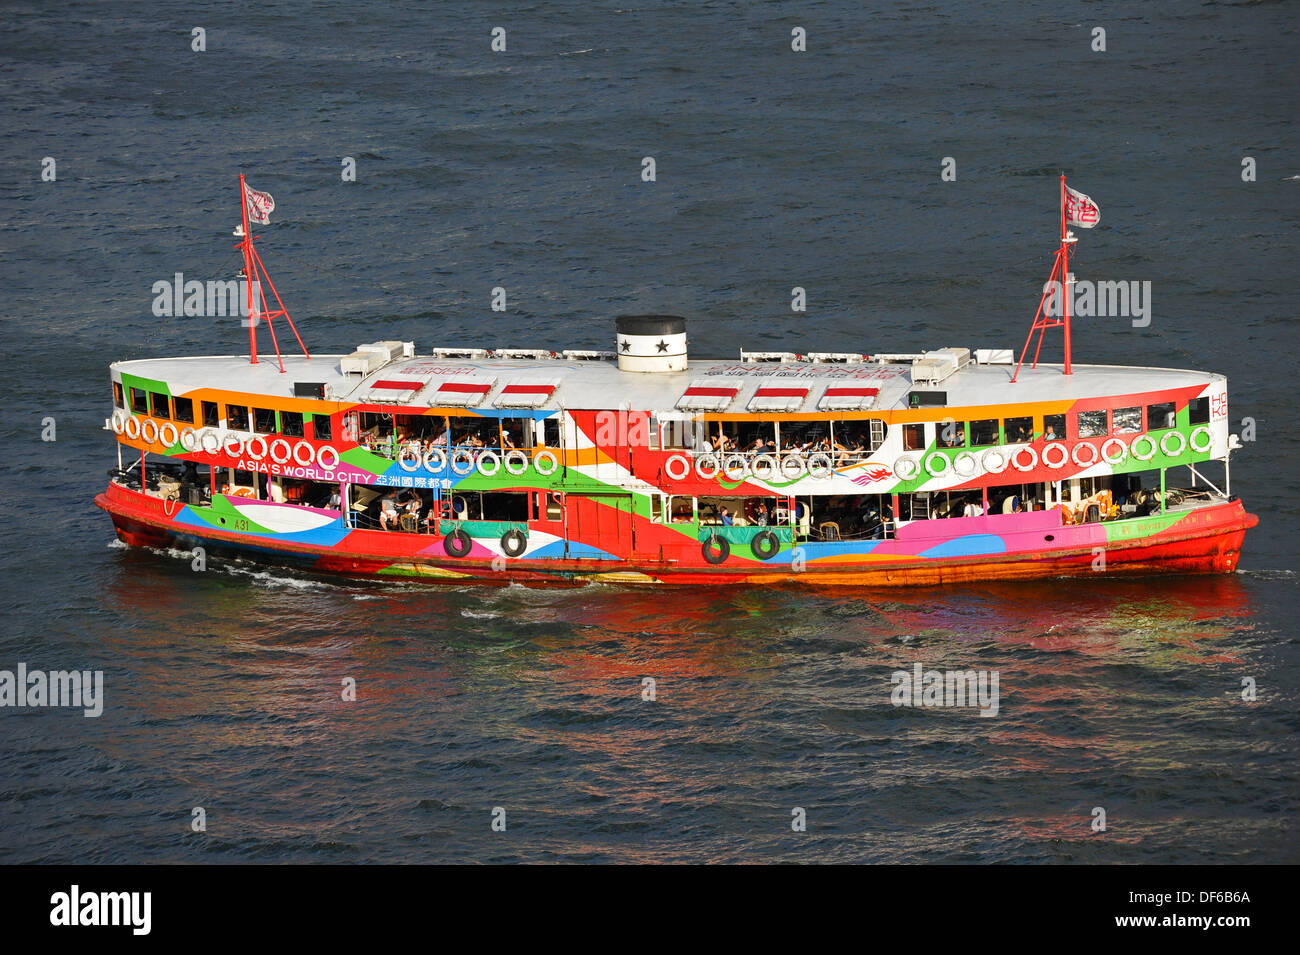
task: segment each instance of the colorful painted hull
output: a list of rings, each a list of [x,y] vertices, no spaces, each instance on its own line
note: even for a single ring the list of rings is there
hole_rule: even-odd
[[[708,528],[709,535],[725,529],[733,539],[727,560],[714,566],[704,559],[699,529],[682,530],[649,520],[617,502],[569,498],[573,511],[567,538],[530,529],[527,549],[518,557],[507,556],[497,536],[475,536],[468,555],[450,557],[439,534],[367,530],[345,526],[339,512],[217,496],[210,506],[195,507],[161,499],[114,483],[95,502],[112,516],[118,538],[131,545],[189,549],[197,547],[342,574],[416,577],[457,583],[474,581],[568,583],[601,580],[622,583],[718,584],[723,583],[894,586],[1094,574],[1227,573],[1236,569],[1245,532],[1258,522],[1237,500],[1108,522],[1062,526],[1059,510],[913,522],[900,527],[896,538],[886,540],[800,541],[790,539],[787,527],[777,553],[764,560],[747,543],[763,528]],[[613,538],[630,541],[628,554],[610,554],[599,546]],[[627,532],[610,535],[611,526]]]

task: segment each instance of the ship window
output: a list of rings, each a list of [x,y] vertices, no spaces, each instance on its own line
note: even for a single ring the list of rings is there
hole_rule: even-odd
[[[282,434],[289,437],[302,437],[304,434],[304,419],[302,413],[285,411],[281,413]]]
[[[170,408],[168,396],[157,393],[150,393],[150,399],[153,416],[163,418],[170,418]]]
[[[219,427],[219,412],[217,402],[201,401],[201,407],[204,427]]]
[[[329,416],[325,415],[312,415],[314,432],[314,436],[317,440],[326,441],[331,440],[331,420]]]
[[[1007,443],[1027,443],[1033,440],[1033,417],[1006,418],[1004,423],[1005,433],[1005,439]]]
[[[1113,425],[1112,431],[1117,434],[1136,433],[1142,431],[1142,407],[1115,408],[1112,413]]]
[[[558,418],[548,418],[541,421],[541,444],[546,447],[557,448],[560,446],[560,422]]]
[[[193,423],[194,419],[193,414],[193,400],[188,398],[176,397],[174,400],[175,419],[180,422]]]
[[[663,505],[666,497],[659,494],[650,494],[651,512],[651,520],[656,523],[662,523],[664,514]]]
[[[1077,416],[1078,438],[1093,438],[1107,435],[1107,413],[1103,411],[1080,412]]]
[[[1198,397],[1190,401],[1188,405],[1189,423],[1193,425],[1201,424],[1205,424],[1209,422],[1209,397]]]
[[[670,522],[675,523],[694,523],[694,499],[689,496],[672,496],[670,500]]]
[[[946,419],[937,426],[938,443],[941,447],[954,448],[966,446],[966,428],[965,423]]]
[[[971,446],[984,446],[998,444],[999,423],[997,419],[974,420],[970,424]]]
[[[904,449],[910,451],[923,451],[926,447],[924,431],[924,424],[917,423],[904,425],[903,432]]]
[[[1175,405],[1171,401],[1147,405],[1147,429],[1151,431],[1173,427],[1175,423]]]
[[[1055,440],[1062,440],[1065,436],[1065,415],[1061,414],[1055,415],[1044,415],[1043,419],[1044,425],[1043,439],[1048,441]]]
[[[112,383],[113,387],[114,403],[115,407],[121,408],[125,408],[123,389],[121,383],[116,381]]]
[[[130,389],[132,410],[137,413],[148,414],[148,399],[145,390],[133,387]]]
[[[259,433],[266,434],[272,434],[277,432],[275,411],[270,409],[254,408],[254,430]]]
[[[234,430],[248,430],[248,410],[247,406],[227,405],[226,409],[227,413],[227,427]]]
[[[489,492],[481,494],[481,505],[482,519],[492,521],[526,522],[528,518],[528,492]]]

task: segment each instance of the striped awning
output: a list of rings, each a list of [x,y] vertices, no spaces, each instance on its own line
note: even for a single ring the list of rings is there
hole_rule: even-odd
[[[536,408],[546,403],[558,387],[558,379],[549,379],[544,381],[518,383],[505,385],[494,400],[495,407],[512,408]]]
[[[480,404],[491,390],[495,382],[495,378],[484,378],[442,382],[432,399],[439,405],[471,407]]]
[[[838,410],[842,411],[867,410],[873,406],[880,389],[874,387],[833,385],[826,388],[818,403],[818,410]]]
[[[407,403],[427,385],[427,378],[389,378],[374,381],[369,384],[366,396],[368,400],[379,403]]]
[[[729,407],[741,387],[743,380],[739,378],[715,377],[693,380],[676,404],[677,409],[699,411],[722,411]]]
[[[775,412],[793,412],[802,407],[810,388],[803,386],[764,386],[758,388],[748,405],[748,410],[752,412],[770,411]]]

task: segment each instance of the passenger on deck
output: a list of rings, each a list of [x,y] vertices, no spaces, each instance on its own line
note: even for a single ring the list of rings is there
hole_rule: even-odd
[[[1051,441],[1060,440],[1060,436],[1055,433],[1054,426],[1050,424],[1046,426],[1045,432],[1043,437],[1045,441]]]
[[[983,516],[984,510],[981,502],[973,500],[966,502],[963,512],[963,517]]]
[[[729,510],[726,506],[721,507],[719,512],[721,524],[725,526],[730,526],[734,525],[734,521]]]
[[[389,530],[389,524],[398,525],[399,515],[395,491],[389,490],[380,500],[380,517],[381,529]]]
[[[754,524],[761,526],[767,526],[769,522],[769,511],[766,503],[760,500],[754,512]]]

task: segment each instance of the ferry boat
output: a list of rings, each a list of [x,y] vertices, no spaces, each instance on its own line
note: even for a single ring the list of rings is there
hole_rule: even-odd
[[[247,187],[240,176],[243,223],[234,233],[244,257],[249,355],[116,361],[110,366],[113,412],[105,424],[118,441],[118,463],[96,504],[110,514],[119,539],[131,545],[236,554],[347,574],[412,576],[447,581],[908,585],[1094,574],[1225,573],[1235,570],[1246,530],[1258,522],[1229,491],[1229,457],[1241,444],[1230,431],[1225,376],[1192,370],[1072,364],[1069,346],[1069,294],[1059,318],[1041,303],[1018,362],[1010,349],[947,347],[915,354],[740,352],[737,359],[689,360],[685,319],[666,315],[621,315],[610,351],[444,346],[420,353],[412,341],[371,341],[344,355],[281,355],[273,321],[282,317],[301,341],[256,251],[249,225],[267,223],[273,200]],[[1061,178],[1061,240],[1051,275],[1069,285],[1070,225],[1095,225],[1096,207]],[[1063,364],[1026,362],[1032,338],[1060,326],[1066,335]],[[1197,469],[1208,461],[1223,463],[1222,490]],[[258,358],[258,331],[269,330],[276,359]]]

